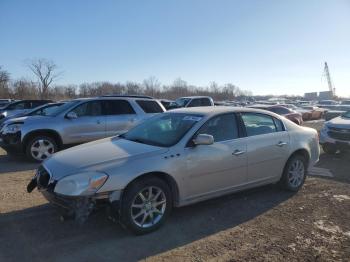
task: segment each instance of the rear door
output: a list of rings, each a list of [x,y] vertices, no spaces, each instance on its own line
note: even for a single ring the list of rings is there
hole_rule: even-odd
[[[235,114],[231,113],[216,116],[210,119],[197,131],[196,135],[201,134],[208,134],[214,136],[214,143],[211,145],[201,145],[185,148],[185,155],[187,168],[187,172],[186,176],[188,181],[187,193],[187,197],[192,198],[203,195],[219,192],[245,183],[247,179],[246,174],[247,163],[246,146],[246,138],[239,138],[238,126]]]
[[[100,139],[106,137],[105,126],[105,116],[103,115],[101,101],[98,100],[94,101],[90,101],[80,104],[69,112],[75,112],[78,118],[72,119],[65,118],[63,123],[64,127],[64,136],[65,140],[64,143],[69,144],[81,143],[95,140]]]
[[[247,158],[248,163],[247,167],[248,177],[248,181],[252,183],[279,177],[282,173],[285,164],[289,156],[289,152],[290,148],[289,143],[289,137],[288,132],[285,131],[283,124],[280,120],[269,115],[261,113],[254,113],[249,112],[245,113],[241,113],[242,119],[246,130],[247,138]]]
[[[103,100],[103,110],[106,117],[106,136],[113,136],[127,132],[131,128],[137,123],[137,115],[135,111],[128,101],[123,99],[112,99],[110,100]]]

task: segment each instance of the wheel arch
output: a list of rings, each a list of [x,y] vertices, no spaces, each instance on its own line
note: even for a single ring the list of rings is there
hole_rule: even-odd
[[[140,180],[144,179],[148,177],[156,177],[164,181],[170,187],[173,198],[173,205],[176,206],[179,202],[179,190],[178,185],[175,179],[170,175],[164,172],[158,171],[154,171],[152,172],[148,172],[140,175],[129,182],[124,189],[120,199],[122,200],[123,196],[123,195],[130,186],[132,184]]]
[[[48,136],[54,139],[59,149],[60,148],[61,148],[63,143],[62,140],[61,136],[59,135],[57,131],[50,129],[42,129],[38,130],[32,131],[25,135],[22,141],[23,146],[23,150],[25,150],[27,144],[30,140],[31,139],[36,136]]]
[[[304,148],[300,148],[296,150],[289,156],[289,157],[285,164],[285,166],[286,166],[289,160],[296,155],[300,155],[304,157],[306,161],[306,166],[308,167],[310,160],[310,155],[308,151]]]

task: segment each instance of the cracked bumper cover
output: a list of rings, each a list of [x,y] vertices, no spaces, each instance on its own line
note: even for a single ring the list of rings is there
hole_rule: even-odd
[[[108,212],[109,216],[114,220],[118,218],[119,208],[119,202],[122,191],[117,191],[101,193],[95,194],[91,196],[66,196],[55,193],[54,190],[55,182],[51,184],[46,188],[43,188],[38,185],[36,177],[34,177],[30,182],[27,187],[27,191],[29,192],[33,191],[38,186],[38,189],[46,199],[49,203],[57,207],[64,217],[69,217],[73,218],[80,224],[84,223],[88,218],[89,216],[94,210],[106,207]]]

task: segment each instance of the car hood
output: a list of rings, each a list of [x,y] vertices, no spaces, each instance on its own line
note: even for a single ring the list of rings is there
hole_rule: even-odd
[[[327,126],[335,127],[339,128],[343,128],[350,129],[350,119],[341,116],[334,118],[327,122]]]
[[[53,117],[43,116],[21,116],[23,117],[17,116],[19,117],[12,118],[7,120],[6,123],[7,124],[11,124],[21,122],[26,123],[39,121],[43,123],[45,123],[45,121],[52,118]],[[42,120],[46,120],[44,121]]]
[[[49,172],[54,180],[57,180],[63,177],[85,171],[104,171],[104,169],[111,166],[126,165],[133,165],[132,160],[153,156],[153,155],[165,153],[169,149],[139,143],[115,137],[116,138],[107,138],[84,144],[77,146],[71,148],[57,153],[43,163],[43,165]]]

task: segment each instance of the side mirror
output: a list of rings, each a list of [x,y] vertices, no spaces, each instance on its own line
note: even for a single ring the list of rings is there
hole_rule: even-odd
[[[70,119],[74,119],[78,118],[77,114],[74,112],[73,111],[69,112],[66,116],[66,118]]]
[[[210,145],[214,143],[214,139],[212,135],[204,134],[199,134],[193,141],[194,144],[197,145]]]

